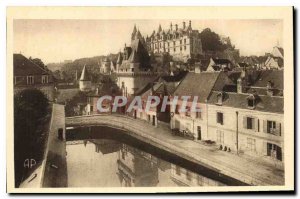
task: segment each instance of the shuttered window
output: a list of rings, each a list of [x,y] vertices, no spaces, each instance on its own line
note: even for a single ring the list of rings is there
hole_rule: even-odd
[[[217,123],[221,124],[222,125],[223,125],[223,121],[224,117],[223,119],[223,113],[219,112],[217,112]]]
[[[272,134],[274,135],[281,136],[281,123],[274,121],[268,120],[264,120],[263,123],[263,131],[266,133]]]

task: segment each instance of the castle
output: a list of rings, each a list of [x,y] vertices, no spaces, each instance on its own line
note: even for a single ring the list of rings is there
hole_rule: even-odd
[[[117,61],[116,66],[116,72],[118,79],[118,85],[121,89],[124,96],[135,95],[138,91],[142,89],[148,84],[154,80],[159,74],[158,72],[154,72],[151,62],[149,54],[147,50],[145,40],[142,36],[139,30],[136,29],[135,25],[131,37],[131,43],[130,47],[125,44],[124,48],[123,53],[119,52]]]
[[[146,42],[147,48],[149,52],[158,53],[169,53],[173,57],[173,61],[180,61],[185,62],[189,59],[192,59],[202,54],[202,45],[200,37],[200,34],[198,30],[193,30],[190,20],[188,27],[184,21],[182,27],[183,28],[179,28],[177,23],[174,28],[171,22],[169,30],[163,30],[160,24],[158,30],[153,32],[150,37],[146,36]]]

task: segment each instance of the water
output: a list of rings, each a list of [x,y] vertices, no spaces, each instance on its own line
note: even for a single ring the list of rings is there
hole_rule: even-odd
[[[81,135],[79,139],[74,139],[74,135],[67,143],[66,149],[67,151],[67,161],[68,183],[69,188],[70,187],[143,187],[194,186],[219,186],[224,184],[199,174],[173,162],[167,161],[140,149],[142,145],[132,146],[135,144],[128,144],[128,138],[125,138],[120,135],[112,138],[109,136],[99,136],[99,133],[96,139],[84,139]]]

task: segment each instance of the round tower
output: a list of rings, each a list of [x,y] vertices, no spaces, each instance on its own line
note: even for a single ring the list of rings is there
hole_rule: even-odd
[[[79,89],[82,91],[90,91],[92,86],[91,84],[91,80],[87,71],[86,66],[87,65],[84,65],[81,75],[79,82]]]

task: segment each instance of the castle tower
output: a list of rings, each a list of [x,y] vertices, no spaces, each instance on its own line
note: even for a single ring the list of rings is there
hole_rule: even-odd
[[[79,89],[82,91],[90,91],[91,89],[91,80],[87,71],[86,66],[87,65],[84,65],[81,75],[79,82]]]
[[[107,55],[103,61],[102,60],[102,65],[100,69],[100,72],[104,74],[106,74],[110,73],[111,69],[111,62],[109,58],[108,57]]]

